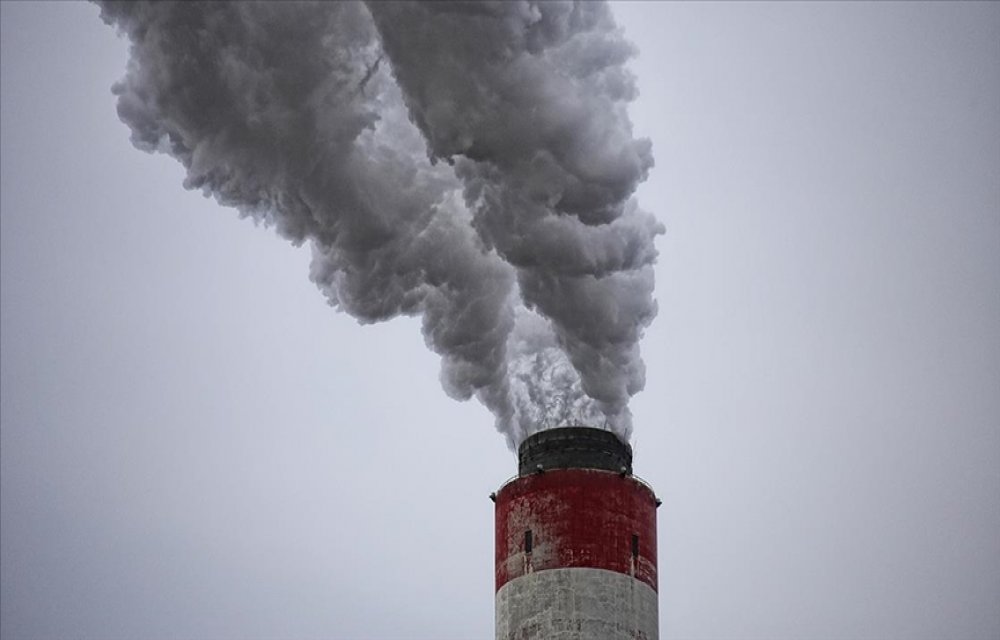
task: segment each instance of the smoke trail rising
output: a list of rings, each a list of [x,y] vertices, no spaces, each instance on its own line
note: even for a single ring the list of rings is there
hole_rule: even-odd
[[[603,3],[479,3],[104,3],[101,16],[131,39],[131,56],[125,78],[114,86],[120,118],[130,127],[132,143],[143,151],[169,153],[186,167],[185,188],[201,190],[298,244],[309,241],[313,250],[310,277],[334,306],[367,323],[402,315],[420,315],[426,343],[442,357],[441,383],[452,398],[477,398],[495,414],[497,426],[512,446],[538,428],[573,422],[609,427],[626,439],[632,427],[627,402],[645,383],[637,342],[657,311],[652,299],[654,238],[663,228],[629,198],[652,164],[648,140],[634,140],[624,106],[635,96],[634,82],[622,65],[633,53]]]

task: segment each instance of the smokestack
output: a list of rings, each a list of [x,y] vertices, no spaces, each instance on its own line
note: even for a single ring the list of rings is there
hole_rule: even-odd
[[[655,640],[658,636],[656,536],[656,509],[659,503],[652,489],[632,474],[632,450],[610,431],[585,427],[566,427],[537,432],[519,446],[519,474],[494,494],[495,520],[496,640],[536,640],[558,638],[577,640]]]

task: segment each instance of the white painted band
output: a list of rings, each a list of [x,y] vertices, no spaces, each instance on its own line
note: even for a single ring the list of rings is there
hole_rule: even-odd
[[[656,592],[648,585],[629,576],[609,570],[588,568],[563,568],[540,571],[521,576],[505,584],[496,594],[496,640],[658,640],[658,604]]]

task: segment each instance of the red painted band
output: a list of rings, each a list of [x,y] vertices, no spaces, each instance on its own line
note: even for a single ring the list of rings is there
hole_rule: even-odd
[[[656,499],[651,489],[633,478],[612,472],[588,469],[559,469],[515,479],[503,487],[496,496],[495,539],[496,591],[511,580],[531,572],[559,568],[582,567],[604,569],[630,575],[657,590],[656,529]]]

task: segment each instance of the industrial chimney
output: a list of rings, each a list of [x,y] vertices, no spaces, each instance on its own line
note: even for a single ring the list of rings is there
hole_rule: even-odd
[[[659,503],[650,487],[632,475],[632,448],[609,431],[584,427],[565,427],[538,432],[524,441],[519,448],[519,474],[495,493],[495,523],[496,640],[656,640],[658,636],[656,538],[656,509]]]

